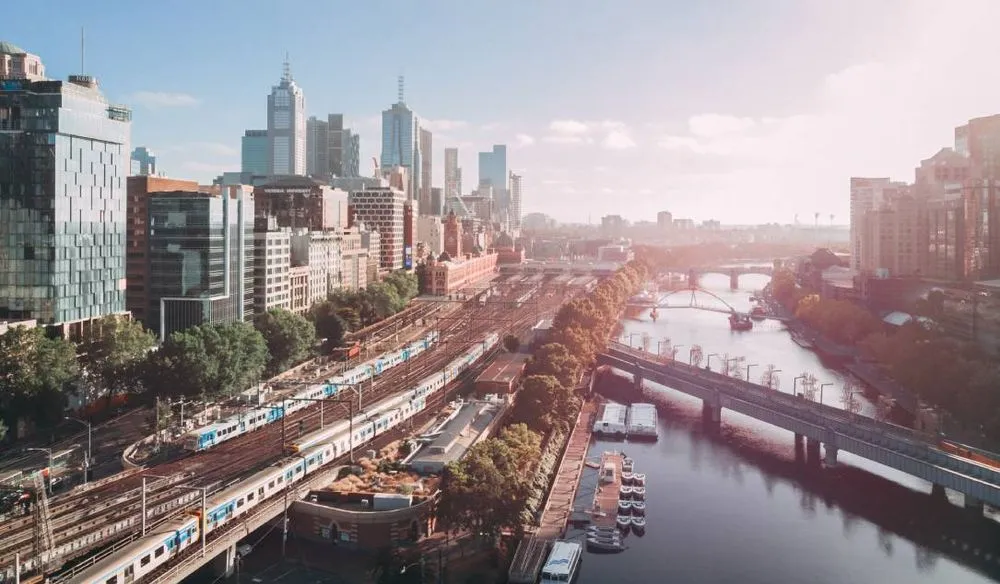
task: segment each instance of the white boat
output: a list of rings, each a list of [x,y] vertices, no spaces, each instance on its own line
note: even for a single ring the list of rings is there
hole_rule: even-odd
[[[618,515],[616,524],[619,529],[627,529],[631,526],[632,522],[632,518],[630,516]]]
[[[634,461],[628,457],[624,457],[622,461],[622,472],[633,472]]]
[[[636,486],[644,487],[645,485],[646,475],[641,473],[634,473],[632,476],[632,484]]]
[[[556,541],[548,558],[542,569],[540,584],[552,584],[570,582],[574,579],[582,557],[582,547],[578,542]]]
[[[630,472],[622,472],[621,476],[622,484],[627,485],[632,485],[634,480],[634,475]]]
[[[633,499],[641,501],[644,500],[645,494],[645,487],[631,487],[631,495]]]
[[[620,535],[619,531],[616,527],[610,526],[587,526],[586,531],[588,536],[600,537],[600,536],[609,534]]]
[[[614,541],[597,539],[588,537],[587,540],[587,550],[593,552],[615,553],[623,551],[625,549],[620,540]]]
[[[632,501],[628,500],[618,500],[618,514],[625,515],[629,513],[633,505]]]
[[[631,527],[638,533],[644,532],[646,524],[646,521],[644,517],[634,516],[631,519]]]
[[[633,494],[633,487],[628,486],[623,484],[620,488],[619,500],[627,500],[632,498]]]
[[[644,516],[646,507],[644,502],[640,501],[632,501],[629,506],[633,517],[638,516]]]

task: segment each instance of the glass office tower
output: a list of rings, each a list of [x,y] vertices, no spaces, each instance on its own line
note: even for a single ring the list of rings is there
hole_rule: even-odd
[[[131,111],[108,103],[90,76],[71,76],[68,82],[15,79],[0,80],[0,319],[35,319],[45,325],[67,325],[125,311],[126,178],[130,170],[129,138]]]

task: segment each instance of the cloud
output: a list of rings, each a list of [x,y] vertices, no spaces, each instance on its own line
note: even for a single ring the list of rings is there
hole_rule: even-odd
[[[614,130],[606,135],[602,142],[602,146],[607,149],[616,150],[621,150],[633,148],[636,146],[635,141],[631,138],[627,132],[619,130]]]
[[[520,133],[515,136],[516,145],[520,147],[524,147],[532,145],[535,143],[535,138],[527,134]]]
[[[221,174],[225,169],[225,167],[217,164],[208,163],[197,161],[188,160],[181,163],[181,168],[192,173],[200,173],[208,176]]]
[[[552,144],[591,144],[600,143],[604,148],[618,150],[631,148],[636,145],[632,138],[628,127],[625,123],[613,120],[595,121],[584,121],[569,119],[559,119],[551,122],[548,127],[550,134],[544,137],[543,141]]]
[[[714,114],[703,114],[690,117],[688,121],[689,131],[695,136],[710,138],[735,133],[743,132],[754,127],[757,123],[753,118]]]
[[[586,123],[575,120],[554,120],[549,125],[549,130],[557,134],[570,135],[579,135],[584,134],[590,131],[590,127]]]
[[[500,130],[506,127],[506,124],[499,122],[492,122],[490,123],[484,124],[479,128],[483,131],[495,131]]]
[[[464,121],[443,119],[441,120],[434,120],[424,119],[419,122],[421,127],[432,132],[447,132],[466,128],[469,124]]]
[[[129,101],[150,109],[189,107],[194,107],[200,104],[200,100],[192,95],[184,93],[157,92],[151,91],[138,91],[129,96]]]
[[[545,136],[543,139],[544,142],[552,144],[592,144],[594,139],[586,136],[572,135],[561,135],[557,134],[555,135]]]

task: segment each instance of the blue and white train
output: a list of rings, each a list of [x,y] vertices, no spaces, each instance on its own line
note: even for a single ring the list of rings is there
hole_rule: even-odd
[[[334,396],[341,390],[372,379],[394,367],[416,357],[439,340],[439,331],[432,331],[420,339],[400,349],[386,353],[356,366],[321,383],[312,385],[292,395],[281,405],[277,403],[262,405],[190,431],[182,439],[182,445],[186,450],[194,452],[206,450],[226,441],[253,431],[279,420],[287,414],[291,414],[313,404],[308,400]]]
[[[352,446],[356,449],[423,410],[430,395],[439,390],[497,347],[500,338],[497,333],[490,333],[483,340],[447,364],[444,369],[423,379],[414,388],[376,403],[368,411],[355,415],[352,436],[349,422],[343,421],[302,437],[294,446],[297,455],[285,459],[214,495],[206,501],[205,513],[199,508],[169,522],[132,544],[96,563],[72,580],[82,584],[126,584],[140,579],[199,541],[202,529],[208,535],[230,522],[238,519],[265,500],[302,480],[344,454]]]

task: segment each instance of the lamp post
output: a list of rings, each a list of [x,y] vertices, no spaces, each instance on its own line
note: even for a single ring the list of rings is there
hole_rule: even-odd
[[[672,346],[671,353],[671,359],[672,361],[676,361],[676,356],[680,348],[682,348],[686,345],[676,345]]]
[[[48,471],[49,473],[48,490],[49,495],[51,496],[53,492],[52,486],[53,480],[53,460],[52,449],[46,448],[29,447],[24,449],[26,451],[32,451],[43,452],[47,453],[48,461]]]
[[[803,375],[799,375],[794,378],[793,381],[793,387],[792,392],[793,396],[797,394],[797,384],[800,379],[804,381],[808,378],[807,377],[804,373]]]
[[[720,356],[716,353],[711,353],[707,355],[706,364],[706,368],[711,371],[711,365],[710,367],[712,357],[716,357]]]
[[[773,383],[775,380],[775,375],[783,371],[780,369],[772,369],[768,378],[768,382],[767,386],[769,389],[773,389]],[[793,390],[793,396],[794,394],[794,388]]]
[[[86,457],[84,463],[84,484],[88,484],[88,478],[92,453],[92,427],[91,423],[83,420],[71,417],[65,417],[66,420],[73,421],[85,425],[87,429],[87,444]]]
[[[750,383],[750,369],[758,364],[754,363],[748,363],[746,367],[746,381]]]
[[[823,391],[826,386],[832,386],[835,384],[833,383],[825,383],[820,385],[820,398],[819,402],[822,406],[823,402]]]
[[[168,477],[150,474],[144,474],[142,478],[141,497],[141,535],[145,536],[147,528],[146,496],[147,494],[147,478],[150,478],[166,480],[170,479]]]
[[[418,562],[413,562],[403,566],[400,570],[399,574],[405,574],[408,568],[415,566],[420,566],[420,582],[423,583],[424,581],[424,558],[422,554]]]

